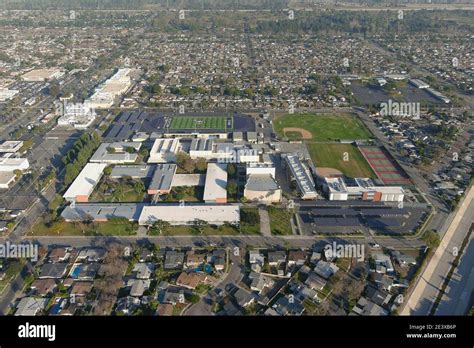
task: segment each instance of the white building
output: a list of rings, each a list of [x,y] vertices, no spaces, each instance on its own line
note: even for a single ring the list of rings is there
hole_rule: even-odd
[[[27,158],[0,158],[0,172],[3,171],[7,171],[12,172],[18,170],[19,170],[23,171],[28,169],[29,167],[29,162]]]
[[[23,146],[23,141],[4,141],[0,146],[0,153],[15,153],[19,151]]]
[[[159,163],[176,162],[176,156],[180,148],[179,142],[179,138],[159,138],[156,139],[150,152],[150,157],[149,155],[148,163]]]
[[[207,168],[205,186],[204,190],[203,199],[206,203],[227,203],[227,165],[225,164],[209,163]]]
[[[247,176],[247,182],[245,186],[244,193],[245,198],[251,201],[257,201],[269,204],[275,202],[281,202],[282,191],[280,187],[271,174],[251,174]]]
[[[261,175],[265,174],[270,175],[274,178],[276,174],[276,170],[274,165],[273,164],[259,163],[247,163],[246,169],[246,173],[247,175],[256,174],[261,174]]]
[[[379,201],[386,202],[403,202],[404,196],[404,191],[402,187],[392,186],[376,186],[370,178],[355,178],[353,182],[350,185],[341,178],[325,178],[324,190],[328,196],[329,200],[341,200],[339,201],[354,200]]]
[[[8,100],[11,100],[14,96],[18,94],[20,92],[17,90],[12,90],[4,88],[0,88],[0,102],[4,102]]]
[[[115,98],[120,96],[127,92],[132,84],[130,77],[131,69],[119,69],[116,74],[115,74],[105,82],[97,87],[94,94],[85,101],[85,105],[91,108],[95,109],[108,108],[112,106],[115,102]]]
[[[23,75],[22,78],[24,81],[35,82],[40,82],[53,79],[57,79],[61,78],[64,74],[65,73],[58,69],[50,68],[52,69],[35,69],[28,72]]]
[[[316,191],[315,184],[311,174],[304,164],[300,160],[298,156],[294,154],[288,154],[284,156],[287,166],[289,169],[291,176],[296,182],[300,192],[302,199],[316,199],[318,195]]]
[[[134,142],[115,142],[113,143],[102,143],[91,158],[89,162],[94,163],[121,164],[127,164],[135,163],[138,157],[138,151],[140,150],[142,143]],[[128,152],[127,149],[132,149],[132,152]]]
[[[103,174],[104,169],[108,166],[104,163],[88,163],[79,174],[63,196],[65,200],[72,202],[88,202],[89,197],[100,180]]]
[[[225,223],[238,224],[240,221],[240,211],[238,205],[210,205],[198,204],[194,205],[188,204],[182,206],[175,204],[170,205],[166,204],[158,204],[160,205],[148,206],[143,207],[139,220],[139,225],[152,225],[155,221],[162,220],[168,222],[172,225],[190,225],[194,224],[196,220],[202,220],[213,225],[221,225]]]
[[[214,142],[213,139],[201,138],[196,138],[192,139],[190,147],[189,154],[192,159],[203,158],[207,160],[214,158],[213,147]]]
[[[0,189],[8,189],[10,185],[10,184],[14,182],[16,177],[15,173],[10,171],[1,171],[0,174]]]
[[[325,178],[325,190],[328,195],[329,200],[337,200],[344,201],[348,200],[348,194],[346,186],[342,178]]]
[[[85,129],[91,125],[97,117],[95,111],[88,106],[78,103],[67,103],[64,107],[64,115],[58,119],[58,125],[63,126],[71,126],[77,129]]]

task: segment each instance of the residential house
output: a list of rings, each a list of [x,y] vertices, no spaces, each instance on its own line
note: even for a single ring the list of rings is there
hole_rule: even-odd
[[[48,298],[23,297],[17,305],[17,309],[14,316],[36,316],[40,311],[44,310],[49,300]]]
[[[157,306],[156,315],[159,316],[172,316],[173,314],[173,305],[169,304],[160,304]]]
[[[353,312],[359,315],[364,316],[386,316],[390,313],[378,305],[367,299],[363,297],[361,297],[357,303],[353,308]]]
[[[212,263],[216,271],[223,271],[225,267],[226,261],[226,251],[223,249],[217,249],[213,251],[211,259],[211,263]]]
[[[251,266],[251,269],[256,272],[260,272],[265,262],[265,259],[263,255],[257,250],[250,250],[249,253],[249,262]]]
[[[291,298],[288,296],[283,296],[278,299],[273,306],[273,308],[278,314],[282,316],[291,315],[301,315],[304,311],[304,307],[301,302],[301,301],[296,298],[295,297]]]
[[[286,262],[286,252],[284,251],[270,251],[272,252],[268,252],[268,262],[270,266],[277,267],[281,264]]]
[[[317,274],[314,272],[310,272],[305,282],[305,286],[306,285],[311,289],[319,290],[321,291],[327,283],[327,280],[321,277]]]
[[[300,250],[296,250],[298,251],[290,251],[288,255],[288,265],[291,266],[295,266],[293,265],[300,266],[301,266],[305,264],[307,257],[308,256],[306,251]]]
[[[376,272],[379,273],[390,273],[394,272],[394,270],[392,262],[390,258],[390,256],[383,254],[378,253],[380,254],[374,254],[373,257],[374,260],[376,265]]]
[[[47,279],[37,279],[32,283],[30,287],[35,290],[35,294],[43,296],[53,292],[56,287],[56,282],[55,280],[50,278],[45,278]]]
[[[134,297],[139,297],[143,296],[143,294],[150,286],[150,279],[130,279],[127,283],[127,287],[130,287],[130,295]]]
[[[60,262],[64,262],[68,260],[71,254],[70,252],[71,248],[65,247],[56,247],[51,250],[48,255],[48,261],[52,263]]]
[[[255,302],[256,299],[254,295],[246,290],[242,289],[243,288],[238,288],[238,289],[234,294],[234,298],[236,302],[240,307],[244,308],[250,305]]]
[[[250,274],[254,275],[250,285],[251,290],[258,292],[260,295],[265,288],[270,288],[274,286],[274,282],[273,279],[267,276],[257,273],[254,272]]]
[[[140,262],[135,264],[133,269],[134,277],[138,279],[145,279],[145,280],[150,278],[153,271],[154,271],[155,265],[152,263],[144,263]]]
[[[184,291],[183,289],[179,289],[173,288],[175,289],[168,288],[164,293],[163,299],[162,299],[161,303],[165,303],[172,304],[173,306],[177,304],[178,303],[184,303],[185,301]]]
[[[41,268],[39,277],[40,279],[51,278],[56,279],[61,278],[65,275],[66,271],[68,265],[65,263],[45,263]]]
[[[203,273],[199,273],[193,272],[189,273],[183,272],[178,276],[176,283],[176,285],[184,287],[190,289],[194,290],[199,284],[200,283],[206,280],[207,276]]]
[[[205,254],[199,254],[195,253],[192,249],[186,253],[186,268],[191,269],[195,269],[197,268],[204,263],[206,256]]]
[[[315,265],[314,272],[320,276],[326,279],[330,278],[332,275],[336,273],[339,269],[335,264],[321,260]]]
[[[167,251],[165,256],[165,260],[164,267],[165,270],[180,269],[183,267],[184,257],[185,256],[183,252],[171,251]]]
[[[89,262],[99,262],[103,260],[104,259],[107,252],[106,249],[102,248],[85,248],[79,252],[78,257],[77,255],[77,260],[85,260]]]

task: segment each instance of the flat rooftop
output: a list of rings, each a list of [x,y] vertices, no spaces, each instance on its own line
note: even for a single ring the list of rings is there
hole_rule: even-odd
[[[71,185],[69,187],[63,197],[66,199],[74,199],[78,196],[89,196],[93,191],[102,176],[103,172],[107,165],[108,164],[102,163],[88,163],[82,170]]]
[[[240,211],[238,205],[214,205],[198,204],[194,205],[188,204],[183,205],[175,204],[170,205],[166,204],[159,204],[161,205],[145,206],[143,209],[139,219],[139,224],[144,225],[151,224],[155,221],[162,220],[166,221],[174,225],[191,224],[196,220],[202,220],[212,224],[222,224],[226,222],[231,223],[238,223],[240,220]]]
[[[107,220],[114,217],[119,217],[126,218],[131,221],[138,221],[140,215],[143,207],[148,204],[144,203],[77,203],[73,206],[67,206],[63,211],[61,215],[66,221],[82,221],[88,217],[91,217],[95,220]]]
[[[156,190],[160,191],[163,190],[168,191],[171,189],[174,175],[175,175],[177,168],[177,164],[158,164],[155,168],[153,176],[150,184],[147,190]]]
[[[203,198],[204,201],[208,201],[227,200],[227,164],[217,163],[209,163],[207,168],[205,186]]]

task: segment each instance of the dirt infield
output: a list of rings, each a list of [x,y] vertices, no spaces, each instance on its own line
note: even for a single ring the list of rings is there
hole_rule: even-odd
[[[340,171],[334,168],[326,167],[317,167],[316,170],[318,176],[323,177],[339,177],[343,175],[344,174]]]
[[[283,128],[283,131],[286,135],[286,132],[297,132],[301,134],[302,139],[312,139],[312,133],[304,129],[295,127],[285,127],[287,128]]]

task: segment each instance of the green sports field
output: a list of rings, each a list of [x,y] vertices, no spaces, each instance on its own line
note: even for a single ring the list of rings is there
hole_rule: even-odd
[[[228,124],[228,117],[220,116],[201,117],[181,116],[176,116],[172,118],[169,129],[217,129],[228,130],[233,128],[233,123],[231,118],[230,124]]]
[[[337,144],[315,143],[306,143],[312,160],[315,164],[316,168],[321,167],[327,167],[336,169],[340,171],[345,175],[349,177],[361,177],[378,178],[372,170],[367,162],[356,146],[349,144]]]
[[[292,140],[297,140],[304,139],[308,141],[323,141],[350,140],[359,140],[372,138],[371,134],[359,119],[355,115],[348,113],[339,113],[337,114],[290,114],[279,116],[274,122],[274,128],[280,137],[286,137]],[[305,137],[294,128],[301,129],[311,133]]]

